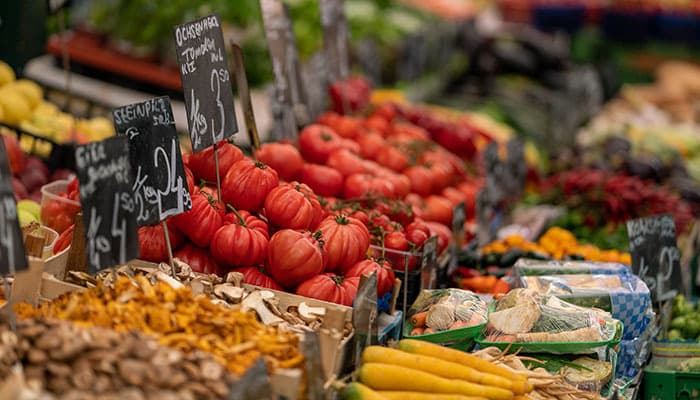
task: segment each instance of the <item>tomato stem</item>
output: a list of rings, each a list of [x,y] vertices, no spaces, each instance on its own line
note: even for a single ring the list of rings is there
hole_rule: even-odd
[[[241,227],[242,226],[247,227],[247,225],[244,219],[236,209],[231,204],[227,204],[227,206],[239,219]]]

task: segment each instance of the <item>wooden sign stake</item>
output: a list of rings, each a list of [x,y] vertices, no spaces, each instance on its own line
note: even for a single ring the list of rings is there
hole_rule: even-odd
[[[167,222],[168,221],[164,220],[163,219],[162,224],[164,231],[165,240],[168,253],[169,261],[171,268],[171,274],[173,278],[176,278],[176,274],[175,270],[173,254],[169,232]]]
[[[43,249],[45,245],[45,237],[42,236],[35,233],[30,233],[25,239],[25,247],[27,256],[41,258],[43,254]]]
[[[87,272],[87,254],[85,238],[85,231],[82,212],[78,212],[74,218],[74,230],[66,266],[66,273],[72,271]]]
[[[7,276],[3,278],[4,288],[5,295],[7,302],[6,306],[9,317],[10,323],[11,328],[13,332],[16,332],[16,316],[14,312],[11,292],[11,288],[9,284],[8,278]]]
[[[222,197],[221,180],[219,168],[219,159],[218,155],[217,144],[215,143],[211,146],[213,146],[216,174],[217,186],[217,190],[218,198],[215,200],[219,201]]]
[[[257,161],[257,157],[255,150],[260,150],[260,144],[258,131],[253,110],[248,82],[241,48],[237,44],[233,43],[231,45],[233,57],[233,67],[236,78],[238,92],[242,107],[247,131],[251,144],[254,150],[253,155],[254,160]]]

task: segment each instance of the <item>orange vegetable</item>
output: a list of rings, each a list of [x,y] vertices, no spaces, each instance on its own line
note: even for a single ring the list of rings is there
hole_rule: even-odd
[[[494,285],[492,286],[488,292],[490,294],[504,294],[510,291],[510,285],[503,279],[498,279]]]
[[[413,315],[410,319],[410,321],[414,328],[419,327],[424,327],[427,314],[427,310]]]
[[[478,293],[488,293],[492,287],[496,284],[498,278],[494,276],[482,276],[478,277],[468,278],[462,280],[462,286],[467,289],[471,290]]]
[[[416,336],[424,334],[424,329],[422,328],[414,328],[410,333],[409,335],[412,336]]]

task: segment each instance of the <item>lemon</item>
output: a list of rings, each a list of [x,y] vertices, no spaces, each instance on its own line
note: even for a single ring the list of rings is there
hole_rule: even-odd
[[[9,83],[14,81],[16,78],[14,70],[6,63],[0,60],[0,86],[3,86]]]
[[[38,220],[40,218],[40,214],[41,208],[40,204],[35,201],[28,199],[18,201],[17,206],[17,210],[19,211],[23,210],[28,212],[35,217],[34,218]]]
[[[31,109],[29,104],[23,96],[16,90],[8,89],[10,90],[0,90],[0,106],[3,110],[3,114],[2,121],[8,124],[17,125],[22,121],[31,118]]]
[[[24,79],[20,79],[12,83],[11,87],[21,92],[30,105],[32,109],[36,108],[42,101],[43,97],[43,90],[39,85],[32,81]]]
[[[38,221],[34,216],[33,214],[28,211],[24,210],[19,210],[17,211],[17,215],[20,225],[22,226],[26,225],[32,222],[36,222]]]

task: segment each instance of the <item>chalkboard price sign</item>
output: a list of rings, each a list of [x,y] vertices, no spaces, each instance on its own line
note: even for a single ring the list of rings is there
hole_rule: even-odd
[[[225,47],[219,15],[211,15],[195,21],[176,26],[174,31],[177,56],[184,94],[191,140],[194,152],[198,152],[234,134],[238,131],[234,108],[231,79],[228,69]]]
[[[343,6],[345,0],[320,0],[319,4],[321,17],[321,23],[324,35],[323,44],[324,52],[327,63],[327,77],[330,83],[347,78],[349,74],[348,30],[347,23]]]
[[[632,220],[626,222],[630,250],[632,258],[632,269],[647,285],[654,301],[664,301],[674,297],[678,292],[675,288],[683,287],[680,264],[680,254],[676,241],[675,223],[672,215],[668,214]]]
[[[118,108],[113,111],[114,123],[118,134],[128,137],[130,162],[132,175],[133,190],[137,222],[139,226],[155,224],[171,216],[179,214],[191,208],[191,200],[187,185],[171,106],[169,98],[164,96]]]
[[[95,273],[100,270],[125,263],[139,256],[139,249],[137,237],[136,206],[132,189],[131,171],[129,159],[129,148],[128,137],[118,136],[102,141],[79,146],[75,150],[76,167],[80,185],[80,199],[83,210],[83,219],[86,230],[86,242],[89,273]]]
[[[11,182],[11,174],[4,142],[0,139],[0,275],[4,275],[13,274],[17,271],[26,269],[28,266],[22,235],[19,224],[13,188]]]

